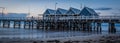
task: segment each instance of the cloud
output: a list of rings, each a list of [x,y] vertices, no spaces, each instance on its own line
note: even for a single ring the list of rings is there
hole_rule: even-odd
[[[116,12],[112,12],[112,14],[119,15],[120,15],[120,13]]]
[[[95,10],[112,10],[112,8],[102,7],[100,8],[95,8]]]
[[[117,10],[120,11],[120,9]]]

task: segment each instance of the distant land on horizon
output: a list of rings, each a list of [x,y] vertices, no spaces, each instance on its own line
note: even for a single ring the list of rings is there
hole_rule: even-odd
[[[4,14],[4,17],[27,17],[27,13],[6,13],[8,14]],[[2,13],[0,13],[0,17],[2,17]]]
[[[8,13],[3,15],[5,16],[3,17],[30,17],[32,16],[27,14],[29,13]],[[39,14],[39,16],[33,16],[35,17],[39,17],[43,16]],[[120,14],[118,15],[109,15],[112,16],[120,16]],[[0,13],[0,17],[2,17],[2,13]],[[101,16],[101,15],[100,14],[100,16]],[[103,16],[104,16],[104,15],[103,14]],[[106,15],[105,14],[105,16],[106,16]]]

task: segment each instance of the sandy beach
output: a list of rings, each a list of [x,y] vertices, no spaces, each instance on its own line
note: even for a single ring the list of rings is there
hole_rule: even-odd
[[[101,34],[96,34],[96,35],[82,36],[68,37],[63,38],[65,37],[62,38],[48,38],[38,39],[40,38],[36,39],[27,39],[13,38],[0,38],[0,43],[120,43],[120,35],[118,34],[103,34],[105,35]]]

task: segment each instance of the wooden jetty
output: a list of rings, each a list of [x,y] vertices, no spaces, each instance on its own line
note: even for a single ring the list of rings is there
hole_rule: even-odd
[[[23,23],[24,28],[27,29],[38,29],[47,30],[45,31],[50,30],[76,30],[87,31],[91,31],[95,30],[98,31],[102,31],[102,29],[101,24],[104,23],[108,23],[109,24],[108,28],[109,32],[116,32],[115,23],[120,23],[120,16],[77,16],[73,17],[65,17],[55,18],[45,17],[47,18],[43,17],[45,18],[39,17],[26,17],[22,18],[21,16],[21,18],[17,17],[0,17],[0,28],[19,28],[20,29]],[[10,23],[11,25],[13,23],[12,27],[10,27]]]

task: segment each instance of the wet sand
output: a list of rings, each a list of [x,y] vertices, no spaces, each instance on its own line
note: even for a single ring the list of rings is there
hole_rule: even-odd
[[[31,39],[33,38],[29,39],[25,39],[15,38],[0,38],[0,43],[120,43],[120,35],[118,34],[103,34],[105,35],[101,34],[94,34],[96,35],[82,36],[69,37],[57,38],[48,38],[38,39],[40,38],[36,39]]]

